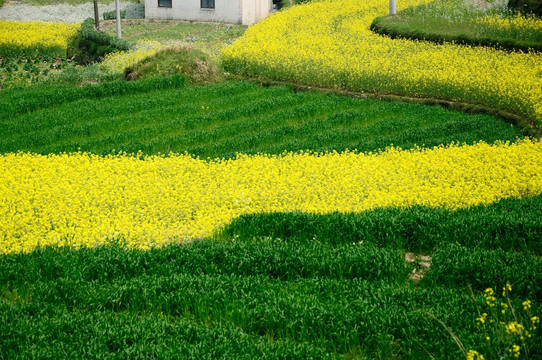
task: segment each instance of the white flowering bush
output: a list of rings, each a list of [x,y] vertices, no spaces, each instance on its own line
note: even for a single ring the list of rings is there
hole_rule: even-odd
[[[145,18],[145,7],[144,3],[139,4],[133,3],[129,3],[124,6],[121,7],[126,11],[126,18],[130,18],[134,19],[141,18]]]
[[[18,3],[13,3],[7,4],[0,9],[0,19],[6,20],[27,21],[40,21],[73,23],[80,22],[90,17],[94,17],[94,9],[92,1],[87,2],[89,3],[78,5],[60,4],[39,6],[35,6]],[[120,8],[126,11],[126,18],[144,18],[144,4],[136,4],[128,2],[120,2]],[[104,18],[102,13],[115,10],[115,2],[108,4],[100,4],[99,7],[100,18]]]

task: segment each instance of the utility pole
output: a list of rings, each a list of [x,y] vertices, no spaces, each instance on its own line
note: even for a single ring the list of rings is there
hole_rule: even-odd
[[[120,15],[119,4],[119,0],[115,0],[116,10],[116,16],[117,34],[117,38],[120,39],[121,39],[121,30]]]
[[[99,30],[99,17],[98,4],[98,0],[94,0],[94,8],[95,26],[96,30]]]
[[[389,15],[395,15],[396,13],[396,0],[390,0],[389,5]]]

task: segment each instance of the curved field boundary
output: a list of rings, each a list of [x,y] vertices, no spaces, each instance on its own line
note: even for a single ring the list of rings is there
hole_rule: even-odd
[[[370,25],[374,18],[386,14],[388,2],[379,0],[365,2],[325,0],[295,7],[279,13],[248,29],[244,36],[223,51],[224,64],[232,72],[334,87],[345,88],[356,91],[383,91],[414,96],[428,96],[452,100],[462,99],[509,110],[530,119],[533,126],[540,127],[542,119],[542,55],[537,53],[509,53],[495,49],[447,44],[440,45],[427,42],[382,37],[371,32]]]
[[[425,41],[429,41],[441,44],[448,42],[453,42],[464,45],[483,46],[493,47],[508,51],[519,51],[528,52],[532,50],[538,52],[542,52],[542,44],[524,44],[515,42],[511,40],[501,39],[495,39],[488,37],[471,38],[465,35],[452,35],[448,36],[444,34],[425,33],[417,30],[411,31],[403,31],[396,29],[392,26],[385,24],[385,17],[378,17],[373,22],[370,27],[372,31],[378,34],[388,36],[393,39],[405,39]]]
[[[302,153],[276,156],[262,155],[239,155],[236,159],[205,161],[186,155],[154,156],[127,156],[122,154],[103,157],[82,153],[43,156],[23,153],[0,155],[0,162],[0,225],[0,252],[30,251],[39,245],[95,246],[112,239],[126,239],[128,247],[145,248],[210,236],[219,228],[242,214],[299,211],[311,213],[358,212],[384,207],[408,207],[417,205],[446,208],[452,210],[480,204],[491,204],[503,198],[533,196],[542,194],[542,142],[522,140],[515,143],[461,145],[404,151],[392,147],[384,152],[361,154],[351,152],[322,154]]]
[[[301,84],[290,81],[283,80],[263,79],[257,76],[244,76],[238,76],[239,80],[243,80],[256,83],[266,87],[271,86],[286,86],[296,91],[317,91],[326,94],[331,94],[342,95],[357,98],[373,98],[386,101],[399,101],[409,103],[440,106],[447,109],[451,109],[470,114],[484,114],[494,116],[503,120],[519,128],[524,135],[534,138],[542,138],[542,128],[533,123],[533,121],[506,109],[502,109],[478,102],[468,101],[460,99],[445,99],[426,96],[410,96],[407,94],[398,94],[382,91],[374,91],[368,92],[348,90],[330,86],[312,85]]]

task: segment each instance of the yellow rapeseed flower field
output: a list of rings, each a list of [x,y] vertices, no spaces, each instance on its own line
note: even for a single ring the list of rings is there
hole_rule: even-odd
[[[103,71],[110,73],[122,73],[127,68],[134,65],[138,62],[152,55],[162,48],[163,46],[160,42],[149,40],[139,40],[135,48],[128,51],[116,51],[105,55],[105,59],[101,62],[100,66]]]
[[[501,17],[493,15],[484,16],[476,19],[475,22],[489,28],[501,30],[514,30],[518,32],[523,32],[527,33],[532,32],[542,32],[542,20],[533,16],[527,16],[520,14],[510,17]]]
[[[289,79],[322,85],[342,87],[355,90],[376,90],[408,94],[412,96],[423,95],[479,102],[521,113],[542,125],[542,53],[507,52],[485,47],[462,46],[448,43],[440,45],[428,42],[389,38],[372,33],[369,28],[375,17],[387,15],[389,2],[385,0],[315,0],[310,3],[293,7],[285,11],[276,13],[258,24],[249,28],[243,36],[223,51],[224,64],[231,71],[267,76],[277,79]]]
[[[383,152],[362,154],[353,152],[317,154],[307,153],[286,153],[279,156],[261,155],[239,155],[234,159],[201,160],[188,155],[149,156],[124,154],[103,156],[81,153],[50,155],[15,153],[0,155],[0,252],[6,253],[32,250],[36,246],[53,244],[91,247],[115,239],[124,239],[130,247],[145,248],[207,236],[236,217],[246,213],[297,211],[313,213],[346,212],[359,212],[380,207],[406,207],[416,205],[454,209],[480,204],[489,204],[503,198],[542,194],[542,141],[523,140],[516,143],[508,143],[442,146],[434,149],[401,150],[393,147]]]
[[[44,22],[40,21],[22,22],[4,20],[0,20],[0,56],[31,56],[42,55],[65,56],[69,43],[73,40],[80,28],[80,24],[66,24],[59,22]]]

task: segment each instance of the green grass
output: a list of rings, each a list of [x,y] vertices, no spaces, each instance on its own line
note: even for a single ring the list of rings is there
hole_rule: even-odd
[[[437,0],[430,3],[409,8],[398,12],[395,16],[379,17],[372,22],[371,29],[375,32],[395,38],[405,38],[425,40],[440,42],[452,42],[467,44],[489,46],[511,50],[527,51],[531,49],[542,51],[542,31],[526,31],[522,29],[513,27],[506,29],[491,28],[475,22],[476,18],[488,15],[496,15],[504,17],[510,17],[514,15],[501,2],[497,1],[492,4],[473,3],[468,1]]]
[[[218,23],[177,20],[162,20],[156,19],[152,20],[140,19],[124,19],[121,24],[122,26],[122,37],[127,40],[133,42],[143,39],[159,41],[180,40],[188,42],[221,43],[230,43],[243,34],[248,26],[222,23]],[[116,36],[116,22],[112,20],[100,22],[101,29],[112,36]]]
[[[0,354],[28,357],[38,354],[69,352],[76,358],[94,352],[93,358],[119,357],[132,352],[147,356],[157,349],[178,348],[179,353],[190,351],[197,358],[211,358],[221,351],[231,356],[248,358],[268,349],[267,358],[323,358],[366,354],[373,358],[388,359],[394,354],[402,358],[421,358],[427,350],[439,359],[455,359],[461,357],[457,346],[440,325],[418,310],[428,311],[449,325],[469,348],[476,348],[483,334],[475,328],[476,306],[484,306],[481,292],[476,289],[474,302],[463,282],[454,282],[454,273],[447,275],[447,263],[439,273],[440,259],[433,265],[439,275],[452,280],[447,282],[439,278],[416,286],[407,280],[408,269],[401,251],[356,244],[332,246],[324,241],[297,242],[286,239],[241,239],[225,242],[202,241],[147,251],[128,250],[113,246],[93,249],[47,248],[28,254],[0,255],[1,308],[0,327],[5,339],[0,346]],[[516,289],[525,291],[511,294],[512,304],[519,310],[525,297],[538,294],[518,285]],[[528,274],[538,271],[534,281],[540,277],[540,259],[524,256],[518,260],[524,261]],[[493,274],[492,261],[488,261],[486,267],[481,267],[481,276]],[[533,342],[530,354],[540,354],[540,344]],[[532,310],[538,314],[541,306],[536,302]],[[171,331],[179,331],[179,336],[171,336]],[[469,255],[462,251],[458,259]],[[191,330],[178,330],[180,325]]]
[[[218,61],[220,56],[220,52],[223,47],[230,44],[243,34],[246,30],[248,26],[223,23],[190,21],[178,20],[140,19],[126,19],[121,22],[123,39],[133,43],[143,39],[164,42],[178,41],[191,44],[194,47],[210,55],[214,59]],[[112,20],[100,22],[100,29],[112,36],[116,36],[116,22]]]
[[[190,321],[157,314],[148,314],[136,315],[127,312],[101,311],[92,312],[80,311],[67,312],[62,307],[48,306],[32,306],[12,307],[3,303],[0,306],[0,319],[4,337],[0,351],[1,358],[36,359],[59,359],[68,357],[72,359],[148,359],[152,358],[169,359],[305,359],[325,359],[331,357],[323,351],[306,344],[301,344],[289,341],[269,342],[264,338],[248,335],[238,328],[216,324],[212,327]],[[6,328],[7,323],[12,327]]]
[[[434,106],[353,98],[309,92],[295,92],[285,87],[264,88],[250,83],[230,82],[201,87],[188,87],[174,88],[168,91],[152,91],[153,87],[178,87],[178,81],[168,85],[165,78],[141,83],[115,83],[77,88],[65,87],[45,87],[22,91],[5,91],[0,98],[4,111],[0,110],[3,135],[0,139],[0,153],[24,151],[44,154],[79,151],[106,154],[121,150],[129,153],[141,151],[146,154],[186,152],[205,158],[232,158],[237,152],[250,154],[261,153],[279,154],[285,151],[311,150],[316,152],[351,149],[364,152],[384,149],[392,144],[407,149],[416,145],[430,147],[456,142],[473,143],[481,140],[491,143],[497,140],[515,140],[522,135],[518,129],[490,115],[461,113]],[[114,96],[116,91],[131,96]]]
[[[542,195],[520,199],[505,199],[491,205],[481,205],[453,211],[439,208],[414,207],[377,209],[355,214],[334,213],[325,215],[307,214],[297,212],[283,213],[243,215],[224,228],[218,236],[227,239],[238,237],[245,238],[262,238],[267,237],[287,239],[303,243],[315,240],[338,246],[346,244],[362,243],[381,247],[399,249],[419,253],[430,253],[438,248],[452,244],[459,244],[469,249],[480,247],[494,250],[515,251],[541,255],[542,249],[539,239],[542,232],[542,224],[539,220],[539,215],[542,210]]]

